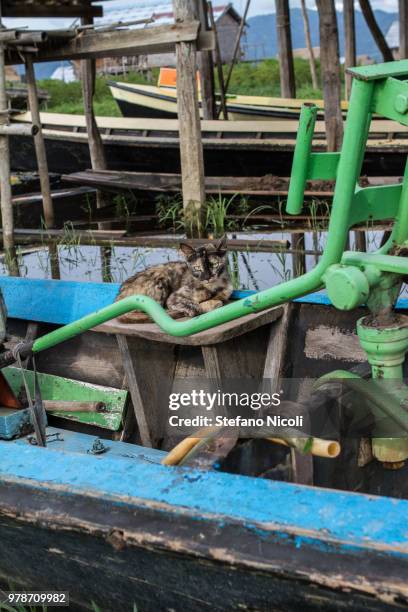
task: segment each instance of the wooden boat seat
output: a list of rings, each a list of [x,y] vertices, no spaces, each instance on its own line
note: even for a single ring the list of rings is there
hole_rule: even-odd
[[[130,337],[137,337],[157,342],[163,342],[169,344],[174,344],[194,346],[206,346],[218,344],[242,335],[264,325],[269,324],[281,317],[284,308],[279,306],[256,313],[251,314],[218,326],[214,328],[190,336],[180,337],[171,336],[165,333],[155,323],[133,324],[124,324],[115,319],[110,321],[95,328],[94,331],[112,334],[117,334]]]

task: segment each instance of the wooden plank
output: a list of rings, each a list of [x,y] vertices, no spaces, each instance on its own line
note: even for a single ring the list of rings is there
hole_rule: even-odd
[[[344,0],[343,5],[344,34],[345,36],[345,68],[347,69],[356,65],[356,50],[355,27],[355,19],[354,0]],[[346,71],[345,78],[347,98],[350,98],[352,79],[351,74]]]
[[[197,20],[184,23],[180,23],[144,28],[103,32],[94,32],[86,36],[78,36],[73,39],[57,44],[45,41],[39,48],[36,61],[40,62],[67,59],[81,59],[114,56],[152,54],[173,52],[175,43],[197,42],[200,24]],[[214,47],[211,32],[205,32],[200,35],[199,49],[210,50]],[[22,63],[17,53],[12,53],[8,59],[8,63]]]
[[[201,120],[201,129],[203,133],[210,132],[215,134],[219,133],[251,133],[255,135],[259,132],[263,134],[297,134],[299,121],[283,119],[278,121],[220,121]],[[145,131],[154,132],[178,132],[179,124],[177,119],[122,118],[116,117],[99,117],[95,118],[99,128],[105,130]],[[75,127],[86,128],[85,116],[81,115],[73,115],[61,113],[51,113],[41,112],[40,117],[43,126]],[[391,120],[374,118],[371,123],[370,132],[379,134],[398,133],[408,133],[408,127]],[[22,122],[32,122],[30,111],[14,115],[11,121]],[[317,121],[315,127],[315,134],[325,134],[325,121]]]
[[[216,345],[204,345],[201,349],[205,367],[207,378],[213,380],[219,389],[222,381],[221,370],[218,353]]]
[[[195,346],[209,346],[225,342],[230,339],[238,337],[262,326],[274,321],[280,317],[282,313],[282,307],[275,307],[261,312],[247,315],[235,320],[217,326],[213,328],[190,336],[180,337],[171,336],[166,334],[154,323],[136,324],[124,324],[115,319],[99,326],[93,330],[97,332],[143,338],[157,342]],[[212,371],[216,372],[215,368]]]
[[[153,446],[148,424],[147,417],[139,386],[137,375],[135,371],[134,364],[130,352],[127,340],[125,336],[118,334],[116,337],[120,352],[122,357],[124,370],[126,375],[126,380],[131,398],[136,420],[139,430],[140,436],[143,446],[149,447]]]
[[[66,412],[57,415],[62,418],[115,431],[120,429],[122,421],[122,416],[127,397],[127,391],[115,389],[107,386],[100,386],[65,378],[39,372],[38,377],[41,394],[43,400],[99,401],[103,402],[106,407],[106,412],[70,413]],[[23,382],[20,369],[16,367],[9,367],[2,370],[14,393],[18,394],[22,388]],[[25,370],[24,374],[33,398],[34,395],[34,373],[30,370]]]
[[[3,17],[21,18],[72,18],[84,16],[102,17],[103,13],[103,6],[93,6],[89,3],[74,3],[70,5],[61,3],[55,4],[47,2],[30,2],[25,4],[21,2],[17,4],[9,0],[2,4],[2,13]]]

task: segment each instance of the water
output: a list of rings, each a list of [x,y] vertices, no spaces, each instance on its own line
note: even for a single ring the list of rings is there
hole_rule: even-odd
[[[58,250],[59,272],[61,280],[70,280],[95,282],[108,281],[120,283],[127,278],[151,265],[177,260],[182,258],[176,249],[168,248],[113,247],[109,251],[106,247],[92,246],[71,246],[59,245]],[[245,252],[230,253],[230,268],[235,271],[234,276],[235,288],[240,289],[262,290],[280,283],[293,277],[292,255],[288,253],[259,253]],[[32,248],[30,252],[19,252],[20,273],[22,277],[48,279],[53,277],[50,256],[47,247]],[[314,235],[310,232],[305,234],[305,249],[323,251],[328,232],[319,232]],[[275,239],[291,241],[291,234],[283,232],[271,234],[251,234],[239,232],[233,235],[238,238],[257,240],[268,240]],[[379,248],[382,232],[378,231],[367,231],[367,250],[372,251]],[[307,254],[306,259],[307,270],[313,269],[319,259],[319,254]],[[0,275],[7,275],[8,271],[4,262],[0,262]],[[350,234],[350,250],[354,248],[353,233]]]

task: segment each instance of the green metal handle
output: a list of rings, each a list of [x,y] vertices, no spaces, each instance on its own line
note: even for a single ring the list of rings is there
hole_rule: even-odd
[[[312,142],[317,113],[317,106],[313,104],[307,103],[302,106],[300,115],[298,131],[294,153],[292,167],[286,210],[288,214],[296,215],[300,213],[303,207],[304,195],[306,184],[312,146]]]
[[[361,170],[362,154],[367,137],[373,86],[372,82],[354,81],[341,157],[338,164],[336,186],[328,231],[327,242],[324,252],[317,266],[306,274],[215,310],[186,321],[174,321],[159,304],[149,297],[142,295],[131,296],[50,333],[35,341],[31,350],[35,353],[54,346],[102,323],[131,311],[136,310],[146,312],[163,331],[172,336],[185,336],[194,334],[249,314],[282,304],[317,290],[323,286],[323,277],[328,267],[341,261],[350,221],[350,213],[355,191],[355,186]],[[313,115],[313,107],[306,107],[305,112],[311,120],[307,131],[308,139],[312,131]],[[295,191],[294,202],[299,203],[300,192]]]

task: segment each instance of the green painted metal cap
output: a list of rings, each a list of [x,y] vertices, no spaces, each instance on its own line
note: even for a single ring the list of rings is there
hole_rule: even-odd
[[[365,303],[369,295],[369,284],[367,279],[363,272],[358,268],[353,266],[345,266],[337,264],[329,267],[324,277],[325,285],[330,299],[334,306],[341,310],[351,310]]]

